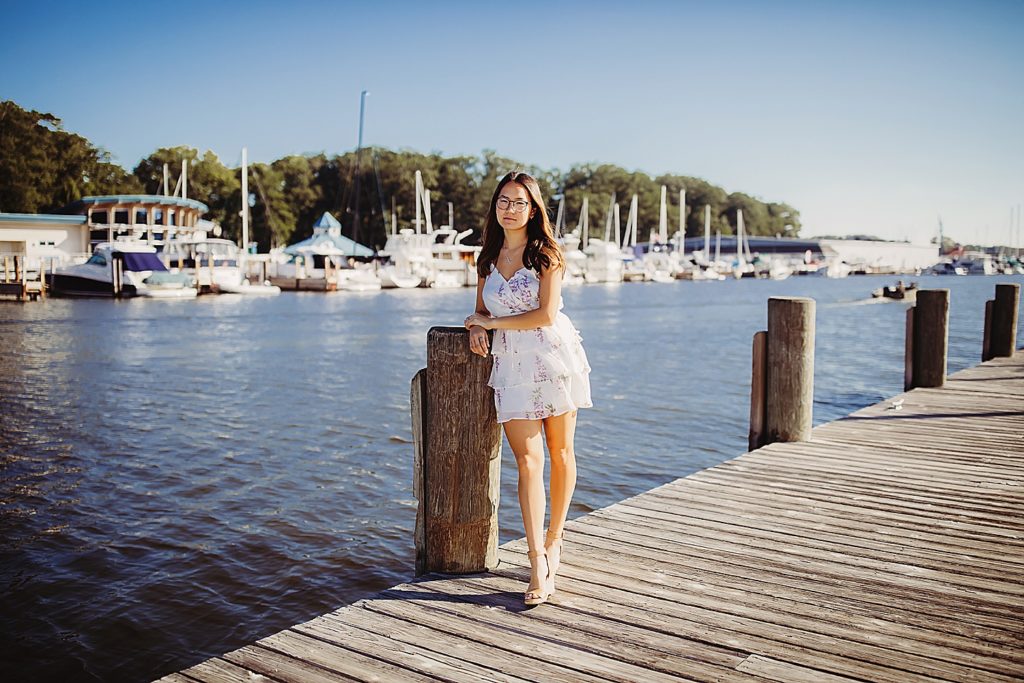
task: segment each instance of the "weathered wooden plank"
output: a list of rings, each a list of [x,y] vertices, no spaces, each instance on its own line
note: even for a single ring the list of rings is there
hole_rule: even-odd
[[[428,633],[404,621],[387,618],[362,609],[355,612],[348,612],[341,618],[326,616],[292,627],[296,631],[350,649],[373,654],[378,658],[403,668],[452,681],[469,681],[488,680],[512,683],[528,683],[529,679],[519,677],[477,664],[461,656],[465,644],[445,634]],[[440,641],[444,646],[435,650],[429,649],[433,641]],[[416,631],[412,638],[399,635],[409,631]]]
[[[687,576],[662,563],[648,561],[640,562],[628,557],[618,562],[609,562],[608,557],[621,557],[593,548],[582,548],[567,544],[567,550],[575,550],[567,555],[573,567],[654,584],[655,590],[664,589],[687,595],[686,604],[699,603],[703,606],[734,614],[762,615],[757,619],[771,623],[783,622],[794,627],[868,643],[892,643],[889,648],[946,659],[1006,673],[1024,665],[1024,652],[1008,652],[1001,644],[980,642],[976,634],[965,636],[935,631],[931,625],[924,627],[886,620],[879,612],[864,616],[848,611],[838,612],[833,604],[809,603],[775,595],[761,587],[738,586],[731,582],[714,580],[712,576],[694,572]]]
[[[593,514],[601,516],[624,516],[639,523],[655,524],[675,521],[686,528],[697,527],[720,534],[729,534],[731,540],[747,545],[770,547],[820,561],[847,564],[868,569],[901,575],[906,574],[1002,596],[1003,600],[1008,595],[1024,595],[1024,585],[1010,579],[1006,580],[978,576],[935,567],[933,562],[924,562],[895,552],[877,551],[825,538],[824,532],[818,532],[819,538],[798,536],[780,531],[744,525],[741,518],[716,520],[719,515],[704,514],[699,511],[682,510],[678,513],[619,504]],[[761,523],[765,527],[771,527],[771,523]],[[676,521],[677,517],[686,521]]]
[[[602,655],[578,649],[577,644],[538,637],[528,623],[513,631],[495,625],[489,613],[486,620],[467,617],[446,608],[444,600],[377,600],[367,605],[368,609],[403,618],[431,627],[442,633],[456,634],[460,637],[489,645],[497,656],[513,661],[513,668],[521,666],[524,672],[538,669],[538,680],[593,681],[609,680],[626,682],[639,680],[672,682],[676,677]],[[384,591],[383,596],[395,595],[390,591]],[[408,598],[407,592],[398,595]]]
[[[651,560],[655,571],[697,582],[741,588],[795,601],[830,608],[840,615],[847,612],[950,633],[982,641],[1017,647],[1024,646],[1024,635],[1017,630],[1017,622],[1011,619],[996,620],[997,628],[965,612],[968,605],[950,605],[948,601],[933,601],[928,597],[902,590],[895,594],[884,594],[816,573],[795,571],[786,566],[744,562],[741,554],[710,553],[700,548],[673,545],[671,549],[654,548],[643,543],[645,537],[629,538],[599,528],[595,534],[587,527],[577,525],[570,528],[572,562],[577,563],[576,552],[591,558],[590,549],[608,555],[623,557],[644,567]]]
[[[991,511],[992,515],[1011,516],[1017,506],[999,501],[992,501],[987,505],[983,493],[975,497],[965,490],[961,496],[936,494],[927,490],[898,488],[891,480],[868,481],[864,478],[816,477],[808,472],[782,473],[775,468],[765,468],[741,478],[734,472],[720,471],[716,469],[694,473],[687,478],[715,481],[725,486],[771,486],[798,491],[810,497],[816,491],[834,492],[858,500],[862,498],[873,500],[898,501],[912,508],[916,506],[957,510]]]
[[[372,653],[364,654],[288,630],[283,631],[258,641],[256,646],[241,649],[224,655],[225,659],[258,672],[284,680],[305,681],[315,675],[325,681],[351,678],[363,681],[403,681],[418,682],[434,680],[433,677],[390,664],[374,657]]]
[[[922,524],[934,519],[962,519],[978,524],[1024,529],[1024,520],[1015,520],[1006,514],[1000,514],[961,505],[938,505],[932,502],[878,495],[852,494],[844,489],[832,487],[820,487],[814,489],[778,481],[766,482],[761,480],[742,482],[733,480],[726,484],[711,477],[688,476],[684,485],[669,490],[697,489],[715,493],[727,501],[727,494],[740,498],[788,501],[812,508],[821,506],[827,509],[844,509],[855,510],[867,520],[873,515],[884,515],[892,519],[905,520],[909,525],[916,520]]]
[[[214,658],[185,670],[181,672],[191,679],[205,683],[243,683],[268,682],[275,680],[223,659]]]
[[[702,547],[738,552],[749,558],[769,559],[778,562],[787,561],[806,567],[808,571],[827,573],[837,578],[887,585],[898,581],[903,589],[930,593],[938,599],[960,601],[974,606],[972,611],[1019,618],[1020,606],[1012,598],[1000,593],[988,592],[951,582],[939,581],[922,576],[913,566],[865,567],[853,562],[839,562],[845,557],[839,553],[806,553],[800,548],[772,542],[761,543],[741,542],[737,539],[724,538],[718,530],[688,528],[686,532],[674,532],[665,528],[644,523],[644,518],[613,514],[606,509],[590,515],[589,520],[596,524],[601,520],[632,529],[644,528],[663,543],[680,540],[688,541]]]
[[[524,583],[499,574],[446,581],[402,586],[402,590],[419,592],[430,599],[424,603],[437,610],[470,618],[485,619],[490,623],[506,627],[511,633],[526,628],[532,635],[605,657],[613,656],[618,660],[655,671],[699,681],[717,681],[728,673],[730,680],[741,681],[762,680],[733,676],[733,668],[746,658],[745,653],[647,630],[597,615],[559,609],[530,610],[528,622],[524,623],[519,595]]]
[[[909,472],[894,470],[882,473],[833,468],[818,468],[780,458],[772,464],[765,464],[749,461],[725,463],[717,473],[721,476],[787,477],[794,480],[811,481],[836,481],[857,484],[870,491],[877,486],[891,486],[898,481],[900,487],[909,492],[927,494],[939,500],[955,500],[959,498],[982,503],[990,500],[992,507],[1012,508],[1022,502],[1021,495],[1009,486],[983,485],[970,481],[964,481],[961,488],[936,483],[930,486],[927,481],[913,476]]]
[[[156,683],[196,683],[196,679],[188,677],[180,673],[173,673],[156,680]]]
[[[915,652],[909,647],[897,650],[891,648],[892,643],[881,640],[875,643],[854,630],[836,626],[821,620],[806,620],[792,614],[780,614],[756,605],[741,604],[687,592],[676,591],[650,582],[638,581],[613,568],[601,570],[584,569],[574,565],[565,567],[565,577],[575,580],[566,583],[569,594],[599,597],[609,596],[618,605],[641,605],[650,612],[665,617],[698,618],[705,624],[787,644],[813,645],[818,652],[855,653],[857,658],[883,666],[929,676],[960,680],[997,681],[1008,683],[1017,680],[1012,676],[980,668],[976,663],[984,658],[959,653],[952,649],[919,645]],[[525,554],[504,550],[499,553],[502,563],[496,573],[508,572],[504,563],[517,564],[524,568]],[[784,645],[777,652],[789,652]],[[992,665],[986,659],[981,665]]]
[[[632,506],[672,512],[689,511],[694,513],[711,515],[720,519],[731,518],[746,526],[775,530],[801,537],[821,540],[832,539],[844,544],[917,558],[927,566],[948,567],[976,576],[1002,575],[1007,569],[1007,564],[1024,564],[1024,559],[1007,554],[1005,545],[971,539],[969,535],[947,534],[898,526],[895,521],[881,517],[865,522],[825,511],[808,512],[781,504],[768,505],[736,499],[727,506],[721,505],[721,499],[713,499],[683,490],[678,496],[660,495],[630,502]]]
[[[757,655],[752,655],[736,668],[741,671],[759,675],[772,680],[784,683],[851,683],[857,679],[827,673],[817,669],[797,665]]]

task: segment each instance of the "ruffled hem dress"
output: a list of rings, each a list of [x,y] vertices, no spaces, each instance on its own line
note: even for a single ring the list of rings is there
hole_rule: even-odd
[[[495,330],[492,343],[493,366],[488,384],[493,388],[497,419],[501,423],[516,419],[538,420],[592,406],[589,379],[590,369],[580,334],[560,308],[553,325],[523,330]],[[493,265],[483,287],[483,300],[491,316],[502,317],[523,313],[539,308],[540,281],[534,270],[523,267],[506,280]]]

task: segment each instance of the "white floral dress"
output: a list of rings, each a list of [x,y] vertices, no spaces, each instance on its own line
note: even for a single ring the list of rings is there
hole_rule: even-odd
[[[590,367],[581,343],[581,336],[560,308],[553,325],[521,330],[495,330],[492,344],[493,366],[488,384],[493,388],[498,423],[516,419],[537,420],[592,406],[589,381]],[[506,280],[493,265],[483,287],[483,300],[491,315],[501,317],[523,313],[539,308],[540,281],[534,270],[523,267]]]

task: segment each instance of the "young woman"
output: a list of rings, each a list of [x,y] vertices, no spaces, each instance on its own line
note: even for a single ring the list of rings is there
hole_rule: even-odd
[[[549,217],[537,181],[526,173],[511,172],[500,180],[490,203],[478,265],[479,278],[475,313],[465,319],[471,351],[480,355],[493,354],[493,366],[489,384],[493,388],[497,416],[516,459],[518,470],[518,495],[528,542],[531,576],[523,601],[528,605],[542,604],[554,591],[554,579],[560,563],[563,529],[577,478],[573,442],[578,408],[590,407],[589,366],[576,329],[562,311],[561,284],[565,263],[559,246],[553,237]],[[543,478],[545,441],[551,456],[550,486],[551,516],[546,536],[543,530],[546,503]],[[489,350],[487,330],[494,330],[493,347]]]

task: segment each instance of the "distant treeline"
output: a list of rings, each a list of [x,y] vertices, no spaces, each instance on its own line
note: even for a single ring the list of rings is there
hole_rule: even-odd
[[[326,210],[342,221],[344,234],[372,247],[383,247],[394,209],[400,227],[411,227],[415,210],[414,172],[421,170],[425,187],[431,191],[432,221],[435,226],[448,224],[448,203],[452,202],[456,229],[481,229],[496,178],[517,167],[537,177],[548,200],[553,221],[559,197],[565,196],[567,229],[575,227],[584,197],[589,197],[590,235],[601,238],[613,192],[621,205],[623,226],[632,194],[639,194],[639,239],[643,242],[658,225],[661,185],[668,186],[670,236],[679,226],[679,190],[686,188],[686,236],[704,234],[704,205],[711,205],[711,231],[734,234],[737,209],[742,209],[748,234],[796,236],[800,229],[799,212],[784,203],[768,203],[739,192],[730,193],[702,179],[678,175],[650,176],[611,165],[579,164],[566,171],[539,169],[485,150],[480,156],[452,156],[364,147],[358,157],[355,151],[332,157],[291,155],[271,163],[250,163],[251,239],[258,241],[262,250],[296,241],[311,234],[314,221]],[[209,205],[208,218],[220,224],[226,237],[238,239],[241,229],[241,169],[226,167],[210,150],[201,155],[192,147],[160,148],[140,162],[130,173],[110,160],[110,155],[81,136],[64,130],[55,115],[24,110],[12,101],[0,101],[0,212],[56,213],[81,196],[162,192],[164,163],[170,165],[172,191],[184,159],[188,161],[188,196]]]

